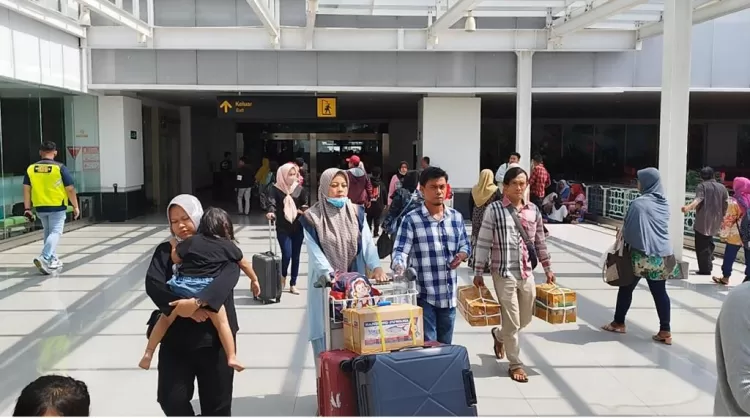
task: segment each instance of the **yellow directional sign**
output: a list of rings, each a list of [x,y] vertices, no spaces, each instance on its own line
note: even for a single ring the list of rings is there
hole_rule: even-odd
[[[226,100],[224,100],[219,106],[223,111],[225,114],[229,112],[229,109],[232,109],[233,106]]]
[[[317,98],[317,116],[320,118],[337,118],[337,98]]]

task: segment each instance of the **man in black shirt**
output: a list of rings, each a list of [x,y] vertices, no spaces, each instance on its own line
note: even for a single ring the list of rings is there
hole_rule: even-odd
[[[247,158],[243,156],[240,159],[238,165],[238,170],[236,178],[237,201],[239,214],[243,214],[248,215],[250,211],[251,194],[252,188],[254,185],[254,174],[251,168],[248,164]],[[243,201],[244,203],[244,210],[243,207]]]

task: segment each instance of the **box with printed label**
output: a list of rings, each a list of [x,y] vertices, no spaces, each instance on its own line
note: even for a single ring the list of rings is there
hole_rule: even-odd
[[[536,286],[536,297],[534,315],[541,319],[553,324],[575,323],[577,318],[577,299],[576,292],[570,289],[559,287],[554,284],[541,284]]]
[[[343,322],[345,349],[349,350],[358,354],[371,354],[385,352],[415,346],[420,346],[424,345],[423,313],[421,307],[408,304],[395,304],[383,306],[374,306],[358,308],[343,309]]]

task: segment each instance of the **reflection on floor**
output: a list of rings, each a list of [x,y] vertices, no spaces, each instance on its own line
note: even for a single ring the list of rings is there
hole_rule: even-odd
[[[629,316],[629,334],[617,335],[601,332],[597,328],[610,320],[617,290],[602,283],[597,258],[613,241],[612,232],[592,226],[550,225],[553,262],[560,284],[579,291],[578,324],[551,325],[535,319],[522,336],[522,357],[530,369],[530,384],[516,384],[508,379],[505,364],[494,359],[488,328],[470,328],[459,315],[456,325],[455,343],[465,345],[471,353],[481,415],[710,415],[716,378],[713,339],[715,318],[728,289],[717,287],[701,276],[669,283],[675,346],[667,347],[654,344],[650,338],[659,323],[645,283],[639,284]],[[40,250],[39,242],[0,253],[0,316],[0,413],[10,415],[16,396],[22,387],[40,373],[67,373],[85,381],[90,387],[94,415],[162,415],[156,400],[156,372],[136,368],[145,344],[145,322],[154,306],[144,293],[144,273],[154,247],[168,236],[158,217],[135,224],[96,225],[64,235],[59,249],[66,266],[60,277],[39,277],[30,261]],[[239,356],[249,370],[235,376],[234,415],[314,415],[316,408],[314,366],[305,332],[306,276],[303,272],[300,296],[286,295],[280,305],[260,306],[249,297],[249,282],[241,279],[236,295],[241,330],[238,339]],[[237,219],[239,244],[247,255],[267,250],[267,228],[261,219]],[[469,281],[469,270],[462,266],[462,281]],[[741,282],[740,265],[732,284]],[[302,272],[308,270],[304,253]]]

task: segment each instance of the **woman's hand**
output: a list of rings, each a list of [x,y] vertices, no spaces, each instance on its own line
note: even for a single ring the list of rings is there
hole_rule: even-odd
[[[208,312],[204,309],[202,308],[198,308],[193,314],[190,318],[192,319],[196,322],[202,322],[206,321],[209,317],[209,316]]]
[[[382,267],[378,267],[373,270],[372,277],[372,279],[377,283],[384,283],[388,282],[388,278],[384,271]]]
[[[266,214],[266,219],[270,221],[275,219],[275,215],[272,213],[270,212]]]
[[[252,280],[251,283],[251,291],[253,295],[253,296],[257,297],[260,295],[261,291],[260,285],[258,280]]]
[[[192,316],[200,307],[197,301],[194,297],[190,299],[180,299],[172,302],[171,301],[169,305],[174,307],[174,313],[181,317],[187,318]]]

